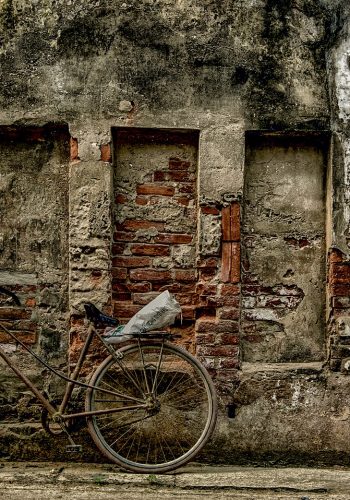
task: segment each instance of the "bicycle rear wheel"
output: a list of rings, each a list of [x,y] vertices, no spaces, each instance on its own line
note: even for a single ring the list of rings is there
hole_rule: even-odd
[[[106,359],[94,374],[90,383],[96,387],[89,390],[86,399],[86,411],[102,411],[110,409],[118,409],[116,413],[103,413],[88,417],[88,427],[91,435],[98,448],[111,460],[121,466],[134,472],[145,473],[156,473],[167,472],[183,465],[193,458],[202,448],[209,438],[215,426],[217,411],[217,404],[214,386],[208,374],[201,364],[190,354],[178,347],[165,343],[165,345],[149,343],[124,347],[116,354],[122,358],[117,361],[111,356]],[[110,391],[106,393],[100,389]]]

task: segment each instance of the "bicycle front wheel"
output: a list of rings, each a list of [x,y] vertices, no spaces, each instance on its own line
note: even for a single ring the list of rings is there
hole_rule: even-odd
[[[87,392],[86,411],[100,411],[101,413],[88,417],[88,428],[93,439],[99,448],[110,460],[131,471],[142,473],[156,473],[167,472],[183,465],[193,458],[202,448],[209,438],[215,426],[217,411],[217,405],[214,386],[206,370],[192,355],[180,348],[167,343],[163,344],[146,344],[127,346],[117,352],[118,360],[108,357],[96,371],[91,381],[95,387]],[[102,413],[107,410],[113,410],[113,413]]]

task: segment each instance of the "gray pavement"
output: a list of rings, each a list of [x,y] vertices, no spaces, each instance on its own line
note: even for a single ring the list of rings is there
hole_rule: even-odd
[[[14,463],[2,462],[0,466],[0,498],[6,500],[41,500],[45,499],[85,500],[100,499],[109,500],[119,498],[124,500],[185,498],[191,500],[202,498],[256,500],[260,499],[269,500],[285,499],[304,500],[350,500],[350,469],[342,468],[308,469],[304,468],[217,467],[209,466],[191,465],[165,475],[137,475],[124,472],[112,465],[61,463]]]

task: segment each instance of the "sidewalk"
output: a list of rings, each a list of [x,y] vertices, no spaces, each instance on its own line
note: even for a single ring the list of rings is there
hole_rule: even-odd
[[[140,498],[152,498],[156,499],[179,498],[193,499],[201,497],[211,498],[268,499],[299,499],[306,500],[333,499],[350,500],[350,469],[334,468],[321,469],[291,468],[215,467],[211,466],[191,465],[165,475],[139,475],[127,473],[112,465],[60,463],[10,463],[2,462],[0,466],[0,495],[2,499],[22,500],[47,498],[84,499]]]

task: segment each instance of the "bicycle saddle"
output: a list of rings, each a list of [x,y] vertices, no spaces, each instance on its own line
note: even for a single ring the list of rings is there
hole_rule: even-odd
[[[94,324],[95,327],[99,327],[101,328],[107,326],[115,326],[119,325],[119,320],[103,313],[92,303],[85,303],[84,306],[86,314],[87,319]]]

